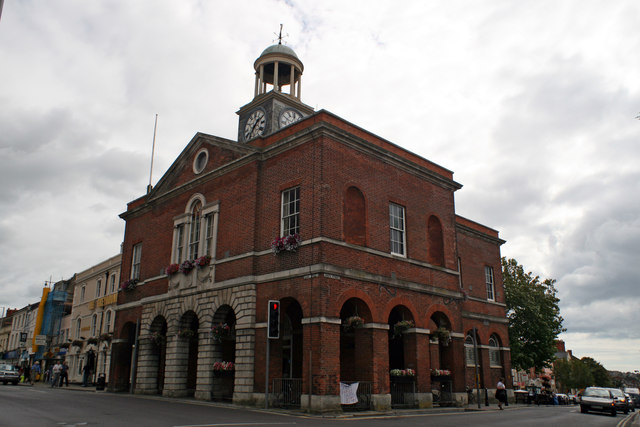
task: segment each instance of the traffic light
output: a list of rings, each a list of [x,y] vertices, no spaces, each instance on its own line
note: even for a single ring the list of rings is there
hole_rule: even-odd
[[[268,315],[268,339],[279,339],[280,308],[280,302],[275,300],[269,300]]]

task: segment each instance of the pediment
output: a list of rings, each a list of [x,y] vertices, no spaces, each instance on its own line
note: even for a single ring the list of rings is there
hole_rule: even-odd
[[[230,140],[198,132],[191,140],[151,191],[150,197],[157,197],[185,184],[197,180],[211,172],[224,166],[238,159],[258,151],[256,148]]]

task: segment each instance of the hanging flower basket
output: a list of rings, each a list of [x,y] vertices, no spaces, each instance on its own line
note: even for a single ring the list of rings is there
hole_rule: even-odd
[[[213,373],[215,377],[225,377],[234,376],[235,366],[233,362],[219,361],[214,363],[213,368]]]
[[[178,264],[170,264],[170,265],[166,267],[165,271],[168,276],[171,276],[179,272],[180,268],[180,265]]]
[[[195,332],[193,330],[189,329],[183,329],[179,331],[178,336],[181,338],[191,338],[195,336]]]
[[[121,283],[121,287],[120,285],[121,290],[128,291],[135,289],[136,285],[139,283],[139,279],[130,279]]]
[[[98,343],[98,338],[92,337],[87,339],[87,344],[92,345],[97,345]]]
[[[76,339],[72,341],[71,345],[75,347],[79,347],[79,348],[83,347],[85,341]]]
[[[99,336],[99,341],[107,342],[111,342],[112,338],[112,334],[108,333],[104,333]]]
[[[180,264],[179,269],[179,271],[185,275],[189,273],[195,268],[195,264],[191,261],[189,260],[185,260],[184,262]]]
[[[165,335],[164,335],[159,332],[152,332],[150,335],[150,339],[153,343],[157,345],[161,345],[166,339]]]
[[[405,320],[397,322],[394,326],[394,330],[393,335],[396,338],[400,337],[407,330],[415,327],[415,323],[411,320]]]
[[[223,338],[230,336],[231,328],[227,323],[220,323],[218,324],[213,326],[211,330],[212,332],[213,339],[217,342],[221,342]]]
[[[274,255],[284,251],[295,252],[299,247],[301,243],[301,238],[297,233],[295,234],[289,235],[277,238],[272,241],[271,245],[272,251]]]
[[[395,377],[415,377],[415,370],[411,369],[394,369],[390,371],[390,376]]]
[[[235,369],[235,365],[233,362],[219,361],[214,363],[213,368],[214,372],[219,371],[234,371]]]
[[[199,268],[203,268],[209,265],[212,259],[210,255],[205,255],[194,260],[193,263]]]
[[[434,331],[432,335],[437,338],[438,338],[439,343],[440,343],[444,346],[448,346],[451,340],[450,333],[448,330],[443,327],[439,327]]]
[[[451,375],[451,371],[450,370],[442,369],[431,369],[431,376],[435,376],[439,377],[444,376],[449,376]]]
[[[61,343],[59,347],[61,348],[68,349],[70,347],[70,343]]]
[[[354,315],[344,320],[343,324],[342,324],[344,332],[352,332],[356,329],[360,327],[364,324],[364,319],[356,315]]]

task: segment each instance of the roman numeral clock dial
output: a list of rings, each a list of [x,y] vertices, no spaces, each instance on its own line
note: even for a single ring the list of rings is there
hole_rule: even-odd
[[[245,126],[244,131],[244,136],[245,142],[256,137],[263,134],[266,127],[266,116],[264,110],[255,110],[249,117]]]
[[[288,109],[281,113],[279,120],[279,124],[280,128],[282,128],[298,121],[303,117],[298,111],[292,109]]]

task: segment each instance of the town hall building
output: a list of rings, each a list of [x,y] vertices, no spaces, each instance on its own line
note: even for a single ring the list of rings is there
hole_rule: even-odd
[[[279,43],[267,48],[255,62],[254,98],[238,110],[238,141],[197,133],[154,187],[130,204],[120,216],[126,223],[109,382],[110,390],[210,400],[225,400],[241,404],[294,407],[317,412],[364,407],[376,410],[466,404],[469,390],[492,388],[504,376],[510,388],[510,361],[500,256],[501,241],[497,231],[455,214],[453,193],[460,188],[451,171],[398,146],[327,111],[316,111],[301,101],[303,64],[292,49]]]

